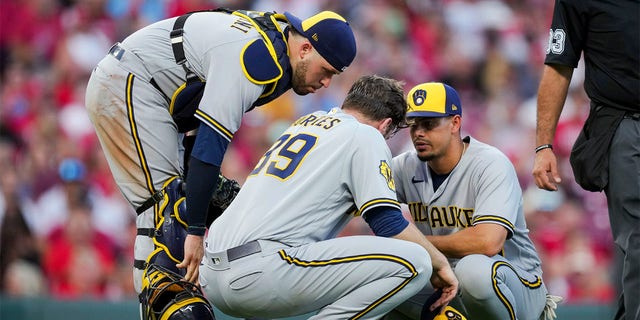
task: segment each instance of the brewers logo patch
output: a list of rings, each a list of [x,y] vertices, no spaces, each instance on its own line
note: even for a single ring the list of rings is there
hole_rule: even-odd
[[[381,160],[380,163],[379,170],[380,168],[380,173],[385,179],[389,188],[390,189],[395,192],[395,183],[393,179],[393,177],[390,166],[388,164],[385,160]]]
[[[417,89],[412,95],[413,103],[415,106],[419,106],[423,104],[426,100],[427,93],[426,90],[421,89]]]

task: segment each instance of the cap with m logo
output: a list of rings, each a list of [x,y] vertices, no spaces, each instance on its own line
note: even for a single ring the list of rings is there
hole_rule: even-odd
[[[450,86],[446,84],[437,82],[429,82],[420,84],[412,88],[409,92],[407,99],[408,108],[406,117],[443,117],[462,114],[461,102],[457,92]]]

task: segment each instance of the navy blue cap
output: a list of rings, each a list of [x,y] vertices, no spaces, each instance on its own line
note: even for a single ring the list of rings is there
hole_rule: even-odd
[[[352,63],[356,54],[356,43],[354,34],[348,22],[341,16],[335,12],[327,11],[323,11],[303,21],[290,13],[286,11],[284,14],[289,22],[296,30],[307,38],[322,57],[336,69],[341,72]]]
[[[457,115],[461,115],[462,111],[460,99],[456,90],[447,84],[435,82],[428,82],[416,86],[411,89],[407,97],[408,107],[406,117],[443,117]]]

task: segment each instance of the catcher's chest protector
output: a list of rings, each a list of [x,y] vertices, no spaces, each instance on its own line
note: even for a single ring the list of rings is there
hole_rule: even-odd
[[[257,40],[248,45],[240,60],[245,71],[245,76],[254,83],[265,86],[263,94],[252,104],[252,108],[268,103],[281,95],[291,88],[291,68],[289,60],[287,40],[277,21],[286,21],[285,15],[263,12],[238,10],[234,11],[223,8],[219,8],[211,11],[223,12],[237,16],[246,20],[247,25],[256,28],[262,36],[262,41]],[[183,133],[197,128],[200,122],[193,116],[202,98],[206,83],[185,66],[186,60],[184,52],[182,36],[185,22],[193,12],[181,16],[176,20],[171,35],[173,52],[176,63],[184,67],[186,74],[186,82],[174,92],[170,104],[170,111],[179,131]]]

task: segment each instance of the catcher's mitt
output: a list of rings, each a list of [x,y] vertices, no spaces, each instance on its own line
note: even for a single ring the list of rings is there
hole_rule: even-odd
[[[211,202],[213,206],[217,207],[223,211],[227,208],[236,196],[240,190],[240,186],[236,180],[228,179],[221,174],[219,176],[219,184],[212,197]]]

